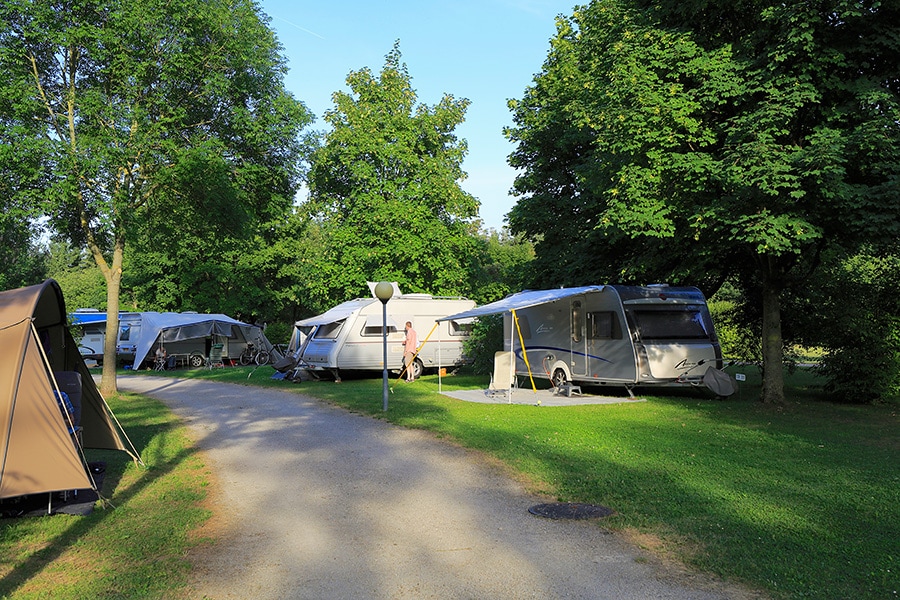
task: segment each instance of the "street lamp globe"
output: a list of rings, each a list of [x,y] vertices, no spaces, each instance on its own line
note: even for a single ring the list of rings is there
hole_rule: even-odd
[[[383,281],[376,284],[374,291],[376,296],[382,303],[386,303],[392,297],[393,293],[393,286],[388,282]]]

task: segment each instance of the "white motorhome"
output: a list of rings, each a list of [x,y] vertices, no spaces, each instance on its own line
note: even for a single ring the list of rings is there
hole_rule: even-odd
[[[704,295],[696,287],[598,285],[584,287],[522,292],[499,301],[449,318],[469,318],[492,314],[504,313],[504,350],[515,355],[514,371],[516,375],[550,379],[557,388],[568,383],[621,385],[629,389],[639,385],[698,385],[709,368],[722,369],[722,354]]]
[[[320,315],[295,322],[297,330],[311,330],[303,343],[300,353],[300,364],[314,377],[329,375],[340,381],[341,371],[380,371],[383,367],[383,305],[376,297],[354,299],[338,305]],[[459,297],[442,297],[425,294],[400,294],[394,283],[396,295],[387,302],[387,317],[388,369],[396,373],[402,369],[404,330],[405,322],[410,321],[418,336],[419,352],[413,364],[414,376],[418,376],[427,369],[457,366],[464,362],[463,345],[470,331],[469,320],[438,321],[450,314],[474,308],[475,302]]]

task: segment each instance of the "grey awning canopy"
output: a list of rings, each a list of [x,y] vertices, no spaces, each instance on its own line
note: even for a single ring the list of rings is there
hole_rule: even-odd
[[[235,338],[234,328],[238,328],[249,331],[243,336],[249,339],[250,335],[262,335],[261,330],[258,326],[247,324],[222,314],[170,313],[144,312],[141,316],[141,335],[136,346],[134,367],[138,368],[157,342],[167,343],[212,336]]]
[[[542,304],[585,293],[602,290],[605,286],[600,285],[569,288],[563,288],[548,290],[529,290],[517,293],[495,302],[466,311],[438,319],[439,321],[458,320],[508,312]]]

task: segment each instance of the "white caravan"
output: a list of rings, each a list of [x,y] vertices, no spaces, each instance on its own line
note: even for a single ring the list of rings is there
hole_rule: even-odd
[[[75,327],[80,329],[79,351],[83,358],[96,360],[101,365],[103,360],[106,325],[106,311],[102,312],[97,309],[87,309],[81,308],[69,315],[71,324]],[[137,342],[140,338],[142,321],[141,313],[131,312],[119,312],[119,333],[117,337],[117,360],[126,363],[134,360]]]
[[[515,354],[515,375],[550,379],[557,388],[569,383],[622,385],[628,389],[640,385],[699,385],[709,368],[722,369],[721,350],[704,296],[696,287],[598,285],[584,287],[522,292],[474,310],[452,315],[447,318],[469,318],[492,314],[504,313],[504,350]]]
[[[376,297],[351,300],[338,305],[320,315],[299,321],[294,324],[299,331],[312,327],[301,348],[300,365],[314,377],[329,375],[340,381],[341,371],[381,371],[383,367],[383,330],[382,319],[383,305]],[[470,332],[469,320],[443,320],[447,315],[474,308],[475,302],[459,297],[440,297],[427,294],[400,294],[395,283],[395,295],[387,303],[387,317],[388,369],[396,373],[402,369],[404,330],[405,322],[411,321],[418,337],[419,351],[414,363],[414,376],[418,377],[426,369],[458,366],[464,361],[463,344]]]

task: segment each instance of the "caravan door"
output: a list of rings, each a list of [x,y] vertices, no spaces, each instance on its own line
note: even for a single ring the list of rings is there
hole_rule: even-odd
[[[573,379],[578,377],[587,375],[588,351],[588,341],[585,328],[585,307],[584,296],[574,296],[570,303],[570,368]]]

